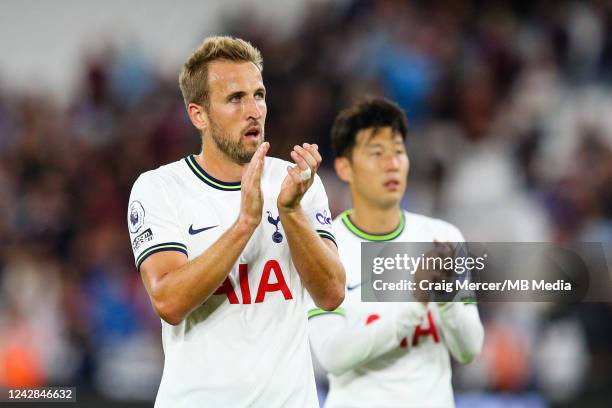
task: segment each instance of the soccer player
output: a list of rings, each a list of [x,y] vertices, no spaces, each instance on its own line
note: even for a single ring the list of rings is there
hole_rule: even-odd
[[[379,98],[367,100],[343,111],[337,117],[332,130],[332,143],[336,155],[335,170],[339,177],[350,185],[353,208],[342,213],[333,222],[341,259],[347,271],[347,295],[340,308],[332,312],[315,309],[309,311],[310,338],[313,349],[321,364],[328,372],[330,387],[325,407],[449,407],[454,405],[449,352],[461,363],[468,363],[480,352],[483,341],[483,330],[476,305],[450,302],[445,304],[412,302],[390,303],[365,303],[360,301],[361,274],[360,261],[360,243],[365,242],[440,242],[463,242],[463,236],[456,227],[444,221],[404,211],[399,205],[405,191],[409,165],[405,144],[407,121],[404,112],[392,102]]]
[[[188,116],[201,135],[202,149],[200,153],[144,173],[137,180],[132,189],[128,211],[128,224],[135,260],[154,309],[162,320],[162,340],[165,357],[163,374],[155,403],[155,407],[314,407],[318,405],[308,341],[305,297],[307,292],[322,310],[334,310],[343,301],[345,278],[330,225],[318,222],[317,214],[328,212],[328,200],[317,171],[321,162],[317,146],[305,143],[294,148],[291,154],[294,164],[265,156],[270,146],[263,140],[266,115],[265,89],[262,79],[262,58],[259,51],[246,41],[228,37],[209,37],[185,62],[179,80]]]

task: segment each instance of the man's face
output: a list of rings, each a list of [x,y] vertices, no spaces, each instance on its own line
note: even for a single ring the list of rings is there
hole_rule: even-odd
[[[208,135],[212,138],[218,148],[233,161],[237,163],[248,163],[258,147],[264,140],[264,127],[267,111],[265,100],[265,89],[260,71],[252,62],[213,61],[208,67],[209,106],[207,112],[209,127]]]
[[[373,128],[361,129],[356,136],[356,143],[353,149],[350,164],[351,169],[349,179],[353,194],[366,201],[383,208],[389,208],[399,204],[406,188],[406,184],[409,167],[409,161],[404,143],[400,134],[393,131],[391,127],[378,128],[375,134]]]

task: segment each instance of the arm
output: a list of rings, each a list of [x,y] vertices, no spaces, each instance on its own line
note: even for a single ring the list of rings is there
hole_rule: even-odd
[[[484,331],[476,304],[467,304],[456,300],[446,303],[438,303],[441,329],[446,346],[455,359],[459,362],[465,364],[471,362],[482,349],[484,338]],[[434,240],[434,247],[430,254],[437,257],[455,257],[463,247],[450,244],[446,241]],[[449,237],[453,243],[464,243],[465,239],[459,230],[450,224],[446,224],[447,231],[445,235]],[[455,271],[449,270],[438,271],[433,270],[424,272],[436,281],[452,278]],[[458,293],[453,297],[457,300]],[[422,294],[428,297],[428,293]]]
[[[254,155],[242,176],[241,199],[241,209],[237,221],[214,243],[199,256],[188,262],[184,254],[177,252],[159,252],[148,257],[141,265],[141,275],[146,289],[155,310],[162,319],[173,325],[179,324],[188,313],[208,299],[226,278],[260,222],[263,205],[260,183],[264,159],[269,147],[269,143],[264,143]]]
[[[175,325],[179,324],[189,312],[204,302],[221,284],[228,274],[253,233],[254,227],[247,222],[239,219],[232,227],[221,236],[218,240],[199,256],[188,262],[186,256],[179,252],[159,252],[148,257],[141,265],[141,276],[154,309],[161,318],[170,324]]]
[[[339,306],[344,297],[344,287],[345,283],[344,270],[339,258],[338,251],[334,243],[327,239],[322,239],[315,231],[309,223],[300,207],[296,210],[279,212],[283,228],[286,234],[292,258],[303,284],[319,308],[326,310],[332,310]]]
[[[484,330],[480,320],[478,310],[475,304],[466,304],[459,302],[452,302],[439,306],[441,324],[441,328],[446,346],[458,362],[465,364],[470,362],[481,352],[484,339]]]
[[[421,320],[427,309],[420,303],[407,303],[402,305],[397,314],[393,315],[382,316],[368,324],[364,321],[349,325],[346,318],[337,314],[327,314],[311,317],[309,321],[309,338],[314,352],[321,365],[329,372],[337,376],[342,374],[349,370],[364,364],[398,347],[402,339],[412,333]]]
[[[287,237],[292,259],[303,283],[317,306],[325,310],[333,310],[341,304],[344,298],[345,273],[334,243],[326,239],[321,239],[309,223],[300,204],[301,200],[314,181],[314,174],[319,167],[322,160],[317,145],[304,144],[304,148],[296,145],[290,155],[298,165],[294,168],[288,167],[288,173],[283,183],[278,197],[277,204],[282,225]],[[308,168],[312,170],[313,175],[307,180],[301,180],[300,171]]]

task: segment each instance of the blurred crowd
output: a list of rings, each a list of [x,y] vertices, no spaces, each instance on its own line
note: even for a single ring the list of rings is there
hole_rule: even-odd
[[[303,21],[290,36],[277,37],[265,22],[252,19],[248,11],[225,20],[225,33],[246,38],[262,50],[268,107],[266,134],[272,145],[271,155],[286,158],[293,145],[306,141],[320,144],[326,166],[321,170],[334,216],[351,205],[348,190],[333,174],[328,130],[337,111],[364,95],[384,95],[398,102],[407,112],[411,129],[407,144],[411,167],[404,208],[453,221],[471,241],[612,242],[612,6],[606,1],[541,1],[493,2],[460,0],[428,1],[311,1]],[[151,400],[155,395],[163,365],[159,321],[152,310],[133,262],[125,220],[130,188],[140,173],[199,151],[199,136],[188,121],[177,84],[179,66],[172,75],[160,72],[144,51],[100,46],[84,60],[79,91],[65,107],[37,87],[35,77],[29,90],[8,91],[8,78],[0,78],[0,358],[0,385],[72,384],[84,392],[119,400]],[[460,403],[501,394],[525,398],[525,406],[601,406],[612,399],[612,307],[603,303],[560,306],[517,304],[481,304],[486,336],[484,353],[471,365],[456,368],[454,379]]]

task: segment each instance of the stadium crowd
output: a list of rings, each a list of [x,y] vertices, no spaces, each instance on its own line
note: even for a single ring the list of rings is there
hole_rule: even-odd
[[[333,174],[328,130],[337,111],[365,94],[385,95],[405,108],[411,124],[408,149],[411,165],[405,209],[449,219],[461,228],[469,241],[612,242],[612,7],[604,1],[525,1],[513,2],[453,1],[417,2],[375,1],[312,2],[302,24],[288,37],[277,38],[264,22],[251,19],[247,13],[228,19],[225,32],[248,39],[263,52],[268,109],[267,137],[271,142],[271,155],[286,158],[294,144],[306,141],[320,144],[326,167],[321,170],[334,216],[351,204],[346,189]],[[0,386],[71,384],[86,392],[118,400],[152,400],[158,384],[163,360],[158,323],[133,262],[125,223],[129,189],[140,173],[199,150],[198,135],[188,121],[174,75],[162,73],[142,53],[108,47],[92,52],[83,64],[80,91],[65,108],[41,89],[14,90],[0,77],[0,357]],[[454,372],[459,398],[475,398],[475,392],[506,392],[564,406],[599,404],[612,398],[612,307],[603,303],[558,306],[514,303],[480,305],[485,327],[485,349],[477,361]]]

